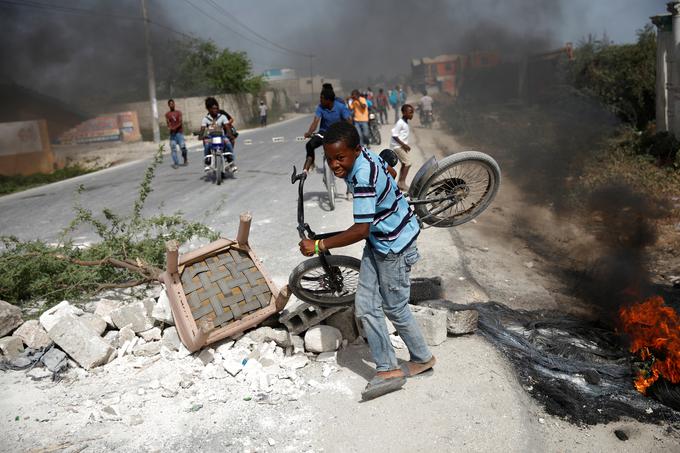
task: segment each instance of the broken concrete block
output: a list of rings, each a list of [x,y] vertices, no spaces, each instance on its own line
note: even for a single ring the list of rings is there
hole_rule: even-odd
[[[292,299],[282,311],[278,321],[283,324],[291,334],[298,334],[320,323],[335,313],[343,309],[342,307],[320,307],[312,305],[296,299]]]
[[[85,313],[79,318],[84,321],[95,331],[101,336],[105,331],[108,325],[106,321],[96,314]]]
[[[130,325],[122,327],[118,333],[118,337],[117,346],[122,347],[126,343],[130,342],[136,338],[136,334],[132,329]]]
[[[130,325],[132,329],[135,333],[145,331],[154,327],[154,319],[150,316],[153,309],[153,302],[150,300],[145,300],[125,305],[111,312],[111,318],[115,326],[121,329],[125,326]]]
[[[65,353],[59,349],[52,347],[42,356],[41,361],[45,366],[46,368],[52,372],[58,372],[65,368],[68,363],[68,359],[66,353]]]
[[[332,362],[337,361],[337,351],[333,351],[331,352],[325,352],[321,353],[316,357],[316,361],[319,362]]]
[[[96,307],[93,313],[103,319],[106,323],[112,327],[115,327],[110,315],[115,310],[119,308],[123,305],[121,301],[108,299],[101,299],[96,303]]]
[[[478,312],[474,310],[461,309],[461,307],[448,300],[438,299],[436,300],[428,300],[420,302],[416,305],[433,308],[447,311],[447,326],[448,334],[453,335],[459,335],[471,333],[476,331],[478,322]]]
[[[328,325],[337,328],[341,333],[344,339],[350,341],[354,341],[359,334],[354,308],[353,306],[340,311],[328,317],[324,322]]]
[[[175,327],[169,327],[164,330],[161,342],[163,346],[167,348],[172,351],[178,351],[182,345],[182,344],[177,331]]]
[[[0,337],[3,337],[7,335],[23,323],[21,309],[18,307],[7,302],[0,300]]]
[[[199,353],[198,358],[203,364],[205,366],[206,366],[213,361],[215,357],[213,348],[208,348],[203,350]]]
[[[303,353],[305,352],[304,347],[304,339],[298,335],[291,335],[293,354]]]
[[[161,340],[162,335],[161,329],[157,327],[153,327],[153,328],[146,331],[140,332],[139,335],[141,337],[146,341],[157,341]]]
[[[19,337],[28,348],[37,349],[45,348],[51,345],[52,341],[45,330],[40,324],[38,320],[30,320],[25,322],[14,332],[13,336]]]
[[[160,341],[147,342],[149,343],[140,344],[135,347],[134,346],[133,355],[141,357],[148,357],[156,355],[160,353],[161,345]]]
[[[303,354],[296,354],[289,357],[285,357],[282,362],[282,367],[286,369],[293,370],[299,369],[304,367],[310,362],[307,356]]]
[[[401,337],[397,335],[390,335],[390,341],[393,347],[397,349],[405,349],[406,345]]]
[[[169,299],[165,290],[161,290],[160,294],[157,302],[156,302],[152,311],[152,317],[156,320],[165,324],[170,325],[175,325],[174,319],[173,317]]]
[[[319,353],[332,351],[336,351],[340,346],[342,342],[342,335],[340,331],[334,327],[325,325],[317,325],[307,330],[304,337],[305,349],[310,352]]]
[[[416,303],[423,300],[444,299],[444,289],[441,277],[435,277],[431,278],[425,277],[420,278],[411,278],[410,293],[410,303]]]
[[[114,350],[107,342],[82,319],[70,316],[63,316],[47,333],[53,341],[82,367],[86,369],[90,369],[94,367],[105,363]]]
[[[433,346],[439,345],[445,341],[447,337],[447,312],[442,310],[433,309],[428,307],[414,306],[410,306],[412,312],[420,327],[422,333],[428,345]]]
[[[285,348],[293,345],[290,334],[286,329],[276,329],[269,327],[261,327],[247,333],[252,340],[258,343],[265,343],[273,341],[280,347]]]
[[[74,317],[82,315],[83,311],[79,308],[72,305],[67,301],[63,301],[43,313],[39,318],[40,323],[48,333],[56,324],[62,318],[67,316]]]
[[[0,352],[5,356],[9,358],[13,358],[17,356],[24,351],[23,342],[21,338],[13,336],[8,336],[0,339]]]
[[[118,345],[119,331],[113,330],[111,331],[106,332],[103,338],[106,341],[113,347],[117,347]]]

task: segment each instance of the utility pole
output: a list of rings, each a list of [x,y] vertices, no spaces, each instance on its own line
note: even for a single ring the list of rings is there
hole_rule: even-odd
[[[153,140],[156,144],[160,142],[159,116],[156,95],[156,89],[154,68],[152,54],[150,38],[150,30],[146,0],[141,0],[141,4],[144,23],[145,40],[147,63],[148,85],[150,104],[151,104],[152,120]]]
[[[309,55],[310,63],[310,105],[313,111],[314,111],[315,99],[314,94],[314,90],[313,69],[313,63],[314,55],[311,54]]]

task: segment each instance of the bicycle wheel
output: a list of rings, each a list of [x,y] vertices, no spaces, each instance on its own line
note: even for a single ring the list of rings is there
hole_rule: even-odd
[[[321,306],[331,306],[352,305],[358,286],[360,260],[352,257],[344,256],[329,255],[325,258],[331,269],[331,276],[326,272],[319,257],[312,258],[302,262],[291,272],[289,279],[289,286],[296,297],[303,301]]]
[[[223,169],[223,156],[216,153],[215,158],[215,181],[217,185],[221,185],[222,181]]]
[[[329,200],[330,209],[333,210],[335,209],[335,179],[334,175],[329,166],[326,160],[324,158],[324,183],[325,183]]]
[[[497,194],[501,179],[500,168],[493,158],[483,153],[474,151],[466,151],[449,156],[439,162],[437,170],[422,187],[416,198],[415,202],[431,200],[433,202],[419,203],[414,204],[415,212],[424,223],[439,227],[453,227],[470,221],[486,209]]]

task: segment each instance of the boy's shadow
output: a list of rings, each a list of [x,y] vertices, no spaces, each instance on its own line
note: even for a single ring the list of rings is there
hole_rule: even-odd
[[[369,381],[373,378],[376,372],[375,368],[368,364],[373,362],[370,351],[366,343],[361,343],[359,344],[350,344],[345,348],[338,351],[337,358],[337,362],[339,366],[349,369],[359,376]]]

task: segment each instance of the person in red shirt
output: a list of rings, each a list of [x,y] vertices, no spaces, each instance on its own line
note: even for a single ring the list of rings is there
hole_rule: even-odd
[[[375,100],[379,117],[379,122],[382,124],[387,124],[387,115],[388,99],[384,92],[384,91],[381,87]]]
[[[168,127],[170,134],[169,140],[170,140],[171,155],[173,162],[172,168],[178,168],[179,164],[179,160],[177,154],[177,145],[181,149],[183,161],[182,165],[185,166],[188,164],[187,154],[187,150],[183,134],[182,121],[182,115],[181,111],[175,109],[175,103],[173,99],[169,99],[168,102],[169,111],[165,115],[167,127]]]

